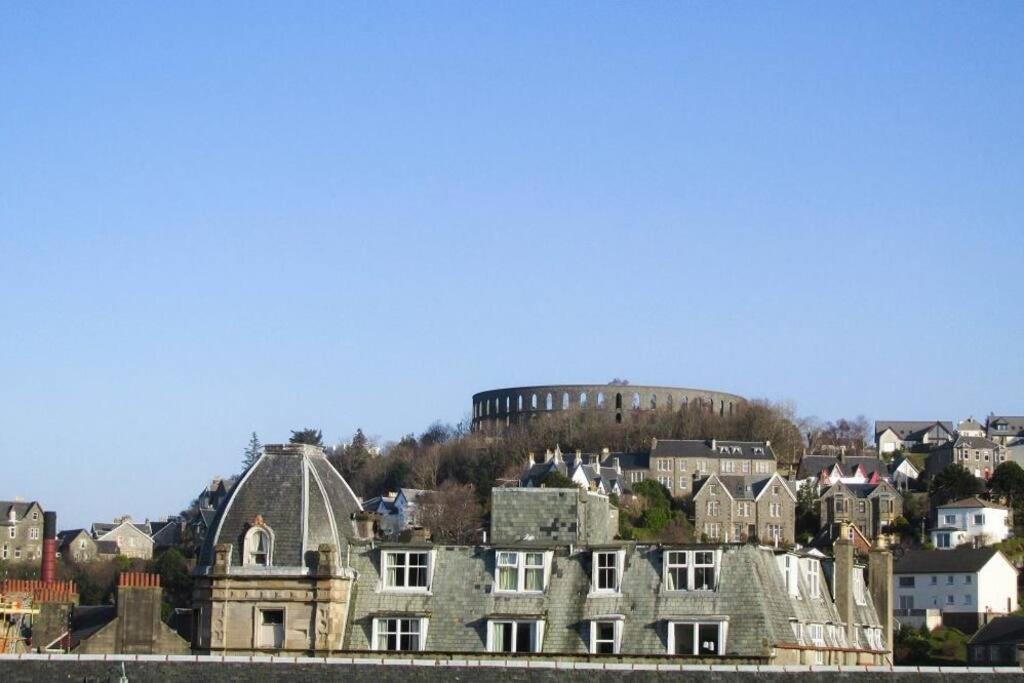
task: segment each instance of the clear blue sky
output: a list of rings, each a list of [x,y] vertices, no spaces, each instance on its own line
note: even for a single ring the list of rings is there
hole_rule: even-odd
[[[468,414],[473,391],[507,385],[610,380],[704,386],[795,403],[800,415],[922,419],[1024,413],[1024,225],[1024,3],[909,3],[199,3],[4,3],[0,18],[0,497],[36,498],[60,512],[64,528],[128,512],[139,519],[178,511],[212,475],[233,473],[251,430],[267,442],[285,440],[291,428],[319,425],[332,442],[360,428],[387,439]]]

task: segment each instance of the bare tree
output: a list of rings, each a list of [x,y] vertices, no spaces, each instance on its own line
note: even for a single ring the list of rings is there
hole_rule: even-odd
[[[476,542],[482,523],[482,510],[478,502],[475,488],[471,485],[447,481],[438,490],[425,494],[418,502],[418,520],[421,525],[430,529],[433,540],[440,543],[467,544]]]

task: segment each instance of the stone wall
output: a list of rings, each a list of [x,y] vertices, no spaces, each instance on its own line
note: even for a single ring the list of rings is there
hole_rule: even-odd
[[[561,683],[565,681],[596,683],[617,683],[621,681],[726,681],[749,682],[770,680],[798,683],[833,683],[839,681],[944,681],[963,683],[985,683],[997,674],[999,678],[1022,675],[1021,667],[990,668],[924,667],[852,667],[843,669],[824,667],[790,666],[686,666],[663,660],[638,663],[607,663],[561,660],[518,659],[507,663],[500,661],[437,659],[396,660],[335,658],[327,660],[308,660],[288,658],[172,657],[101,657],[0,655],[0,677],[7,683],[30,683],[73,680],[100,683],[120,681],[123,674],[131,683],[164,682],[172,683],[219,682],[317,681],[336,680],[376,683],[411,683],[446,680]]]

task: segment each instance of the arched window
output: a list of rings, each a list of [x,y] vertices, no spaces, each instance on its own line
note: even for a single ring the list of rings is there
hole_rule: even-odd
[[[652,410],[656,410],[657,408],[657,395],[652,393],[650,397],[650,409]]]
[[[510,396],[506,396],[505,399],[505,411],[506,413],[510,412],[510,404],[511,400]]]
[[[545,409],[549,411],[553,409],[553,397],[551,393],[546,394]]]
[[[532,394],[531,401],[531,409],[533,410],[537,410],[538,404],[537,396],[536,394]]]
[[[671,411],[674,407],[674,400],[672,395],[668,394],[666,398],[666,408]]]
[[[562,398],[562,410],[567,410],[570,405],[570,397],[568,392],[564,392]]]
[[[635,392],[632,399],[632,408],[635,410],[639,409],[641,405],[641,399],[639,393]]]
[[[603,392],[598,392],[597,397],[596,404],[598,409],[603,409],[604,407],[605,400]]]
[[[517,399],[517,411],[520,412],[523,410],[523,396],[519,395]]]
[[[254,525],[247,531],[244,541],[243,565],[271,566],[273,555],[273,536],[271,530],[263,525]]]
[[[579,396],[579,407],[582,409],[587,407],[588,397],[586,392],[581,392]]]
[[[622,396],[621,392],[616,394],[615,402],[615,406],[616,410],[621,410],[622,406]]]

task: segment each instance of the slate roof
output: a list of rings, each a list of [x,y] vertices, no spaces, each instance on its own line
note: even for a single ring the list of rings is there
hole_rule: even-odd
[[[989,435],[1019,435],[1024,433],[1024,416],[997,416],[993,415],[988,418],[987,425],[987,430]],[[1000,431],[995,429],[996,423],[1006,423],[1009,428],[1006,430]]]
[[[985,437],[963,436],[958,436],[954,443],[953,448],[959,448],[964,447],[972,449],[988,449],[993,450],[1001,448],[999,444]]]
[[[425,650],[449,652],[481,652],[486,648],[487,619],[518,615],[526,619],[543,615],[545,622],[543,652],[582,654],[589,650],[589,620],[605,615],[623,615],[621,653],[629,655],[665,655],[667,647],[667,622],[675,618],[728,618],[728,633],[725,640],[725,655],[767,658],[766,645],[798,645],[790,623],[838,623],[842,621],[823,579],[823,600],[812,599],[806,572],[799,572],[799,598],[789,596],[777,558],[771,550],[748,545],[724,546],[686,546],[679,549],[702,548],[722,553],[716,591],[666,591],[663,582],[664,546],[626,544],[620,594],[602,595],[591,594],[592,553],[585,549],[554,548],[548,587],[542,594],[503,594],[494,590],[495,549],[487,546],[436,546],[436,563],[429,594],[392,593],[381,589],[381,549],[353,545],[352,562],[356,573],[350,625],[345,634],[344,650],[370,650],[373,615],[431,615]],[[854,606],[854,624],[879,626],[869,594],[865,604]]]
[[[974,496],[937,506],[938,509],[955,508],[985,508],[1003,510],[1007,509],[1005,506],[982,499],[976,496]]]
[[[57,533],[56,543],[58,550],[62,551],[81,534],[91,537],[87,530],[80,528],[75,529],[64,530]]]
[[[600,463],[602,467],[614,468],[617,457],[619,465],[622,470],[626,470],[649,469],[650,457],[650,452],[620,452],[616,453],[612,453],[602,459]]]
[[[114,556],[118,555],[120,551],[117,542],[112,540],[103,541],[96,541],[97,553],[99,555],[110,555]]]
[[[574,488],[497,488],[492,490],[491,539],[494,544],[528,542],[557,545],[566,545],[582,543],[608,543],[618,530],[611,528],[608,497]]]
[[[986,427],[970,416],[970,418],[960,421],[957,427],[958,431],[970,430],[975,431],[984,431]]]
[[[924,434],[938,424],[951,434],[955,431],[951,421],[875,421],[875,436],[876,440],[886,429],[890,429],[903,440],[912,441],[919,441]]]
[[[776,460],[775,455],[770,445],[765,442],[734,441],[722,440],[679,440],[657,439],[651,451],[650,457],[677,457],[732,458]],[[728,452],[721,452],[724,447]],[[739,452],[732,452],[737,448]]]
[[[969,645],[1016,644],[1024,642],[1024,616],[1003,616],[995,619],[982,627],[969,641]]]
[[[888,464],[878,458],[866,456],[845,456],[842,461],[837,457],[821,455],[808,455],[803,458],[800,463],[797,476],[800,480],[819,476],[822,471],[827,469],[831,472],[832,468],[838,465],[844,476],[852,476],[858,466],[863,468],[868,479],[875,473],[882,477],[889,477]]]
[[[15,512],[17,521],[22,521],[33,506],[40,505],[35,501],[0,501],[0,526],[9,526],[9,515],[12,508]],[[40,521],[43,516],[40,515]]]
[[[258,514],[273,533],[273,567],[303,568],[307,566],[306,553],[317,549],[320,544],[329,543],[336,547],[339,557],[344,557],[348,542],[355,536],[352,514],[362,510],[361,503],[338,472],[328,462],[322,448],[301,444],[266,445],[259,459],[232,490],[228,498],[219,510],[202,549],[199,566],[208,566],[213,564],[213,547],[218,544],[228,543],[232,545],[230,564],[234,567],[242,565],[243,538]]]
[[[983,567],[999,552],[993,548],[960,548],[952,550],[909,550],[895,563],[894,574],[907,574],[972,573],[979,571]]]

